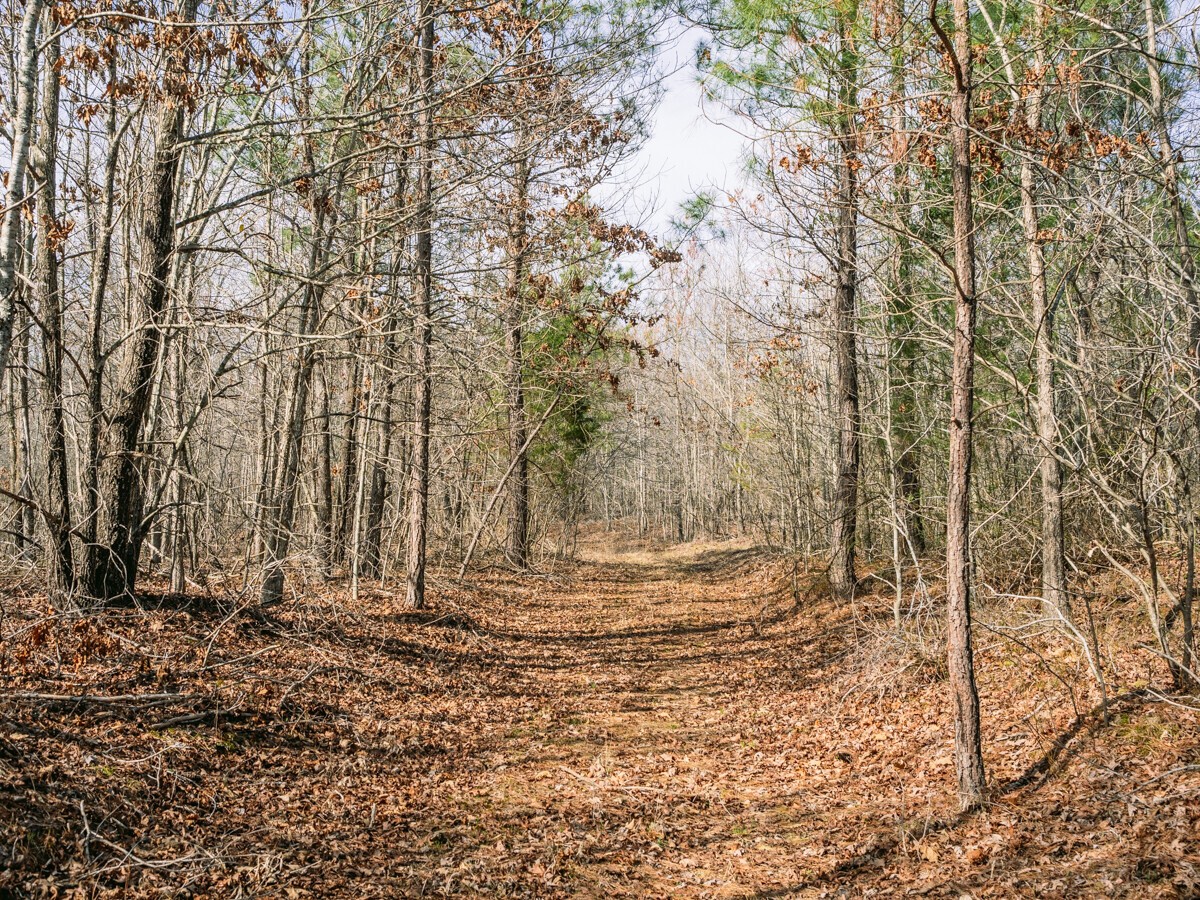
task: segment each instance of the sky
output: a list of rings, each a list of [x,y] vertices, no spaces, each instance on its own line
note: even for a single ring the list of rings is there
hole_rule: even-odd
[[[747,140],[737,129],[738,122],[723,111],[718,103],[704,100],[697,79],[694,57],[695,46],[704,37],[702,29],[693,28],[680,31],[662,50],[659,57],[662,70],[668,73],[663,85],[664,92],[655,115],[650,138],[641,149],[629,172],[634,184],[627,200],[629,217],[660,237],[665,236],[672,217],[677,217],[681,204],[703,190],[730,188],[739,181],[740,159]]]
[[[681,205],[704,190],[717,189],[718,193],[739,183],[741,168],[740,159],[748,141],[738,130],[739,123],[716,102],[703,100],[695,65],[695,47],[705,36],[704,30],[676,25],[659,52],[659,69],[666,74],[663,84],[664,92],[655,113],[651,136],[615,185],[597,192],[599,201],[630,223],[641,225],[658,238],[667,238],[672,218],[678,217]],[[7,144],[0,151],[0,167],[7,168]]]

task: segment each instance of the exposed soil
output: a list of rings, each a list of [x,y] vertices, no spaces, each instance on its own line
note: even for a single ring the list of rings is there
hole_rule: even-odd
[[[838,607],[810,588],[816,582],[785,558],[731,543],[665,549],[596,542],[581,561],[532,578],[490,570],[464,586],[435,581],[433,611],[405,615],[381,592],[351,604],[343,589],[315,586],[294,601],[257,616],[215,603],[168,597],[153,611],[118,610],[98,619],[47,622],[11,612],[33,601],[9,600],[0,679],[0,896],[31,897],[794,897],[1183,897],[1200,895],[1200,731],[1197,714],[1145,688],[1168,683],[1151,653],[1134,649],[1112,654],[1109,721],[1091,708],[1099,699],[1072,644],[1052,637],[1023,639],[1028,649],[983,629],[979,659],[992,805],[975,816],[954,813],[950,720],[940,666],[885,638],[889,599],[875,595]]]

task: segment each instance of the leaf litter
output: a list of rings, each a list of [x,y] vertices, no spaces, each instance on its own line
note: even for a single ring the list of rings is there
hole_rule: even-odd
[[[0,897],[602,897],[767,898],[800,897],[1200,897],[1200,731],[1189,703],[1151,690],[1167,680],[1156,658],[1130,641],[1114,646],[1107,724],[1072,646],[1045,635],[1038,646],[982,638],[978,661],[992,802],[983,813],[962,817],[954,809],[950,714],[937,666],[901,665],[886,638],[890,600],[880,594],[834,605],[792,559],[733,542],[666,549],[608,538],[546,576],[522,577],[491,567],[464,583],[435,580],[432,610],[404,613],[390,592],[368,593],[353,605],[343,585],[314,583],[294,602],[254,614],[194,598],[73,619],[10,614],[3,624],[0,666]],[[37,608],[29,590],[15,608]]]

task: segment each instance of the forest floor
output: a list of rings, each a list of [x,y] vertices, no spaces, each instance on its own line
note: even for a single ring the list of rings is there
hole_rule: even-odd
[[[1167,682],[1152,655],[1129,642],[1108,655],[1112,702],[1105,722],[1074,645],[1051,636],[1006,639],[985,611],[978,659],[992,803],[974,816],[954,812],[950,717],[941,665],[888,638],[889,598],[868,594],[852,604],[834,604],[788,559],[735,543],[662,548],[598,538],[551,574],[519,577],[492,568],[462,584],[434,578],[431,611],[406,615],[391,594],[371,593],[352,606],[343,589],[315,586],[301,597],[258,615],[195,599],[64,622],[35,620],[10,599],[0,634],[0,897],[452,897],[759,898],[810,897],[1200,897],[1200,717],[1153,689]]]

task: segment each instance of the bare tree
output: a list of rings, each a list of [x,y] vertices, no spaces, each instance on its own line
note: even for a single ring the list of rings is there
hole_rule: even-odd
[[[523,326],[526,314],[524,299],[527,275],[528,215],[530,167],[526,151],[522,146],[525,129],[517,128],[517,160],[512,180],[512,197],[507,228],[507,276],[505,290],[504,311],[508,429],[508,448],[514,471],[509,478],[507,555],[513,565],[522,570],[528,567],[529,541],[529,469],[524,380]]]
[[[830,582],[835,595],[845,598],[853,595],[856,583],[855,552],[857,525],[860,458],[860,423],[857,344],[858,188],[857,168],[859,164],[854,116],[857,106],[857,58],[853,48],[858,3],[851,3],[837,11],[839,54],[837,69],[839,92],[835,130],[839,155],[837,197],[837,246],[835,263],[836,285],[834,302],[835,364],[839,435],[836,483],[834,488],[832,557],[830,567]]]
[[[140,271],[130,307],[130,339],[124,348],[112,387],[116,397],[107,425],[97,479],[98,511],[97,539],[88,559],[88,584],[94,597],[106,601],[133,594],[144,533],[145,472],[139,457],[140,443],[153,388],[154,373],[162,336],[175,243],[174,213],[188,90],[188,42],[171,41],[162,50],[163,92],[153,132],[153,154],[143,199],[139,231]],[[178,0],[176,11],[178,27],[186,33],[186,25],[194,20],[199,0]]]
[[[970,497],[971,492],[976,318],[975,225],[972,191],[971,124],[972,70],[969,0],[953,0],[954,37],[952,43],[938,22],[936,0],[931,0],[930,20],[946,50],[954,80],[951,113],[955,309],[949,431],[950,448],[946,546],[948,623],[947,650],[955,728],[955,761],[960,805],[968,810],[984,803],[985,782],[978,696],[975,675],[971,629],[972,579]]]
[[[14,301],[14,281],[21,247],[20,232],[20,215],[26,200],[26,173],[32,141],[39,53],[37,40],[45,0],[30,0],[25,4],[17,50],[17,82],[15,86],[16,108],[13,124],[11,160],[3,217],[0,221],[0,376],[6,367],[11,346],[16,305]]]
[[[433,170],[435,146],[434,95],[434,49],[436,12],[431,0],[420,0],[418,23],[418,93],[419,99],[418,128],[415,267],[414,282],[413,360],[415,376],[413,447],[408,490],[408,541],[406,603],[411,609],[422,609],[426,604],[425,596],[430,477],[430,437],[433,382],[432,367],[433,273]]]
[[[64,344],[63,305],[58,257],[63,235],[63,226],[57,217],[58,129],[60,85],[57,69],[60,39],[54,32],[54,25],[46,14],[45,32],[53,35],[46,45],[41,112],[37,145],[39,174],[36,209],[35,276],[43,341],[43,408],[46,461],[45,525],[49,536],[46,563],[50,596],[58,603],[66,602],[74,591],[75,569],[71,540],[72,522],[64,414],[63,379]]]

